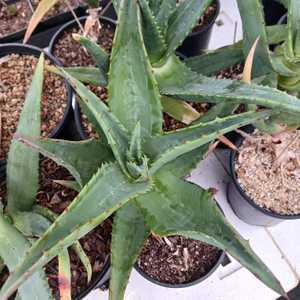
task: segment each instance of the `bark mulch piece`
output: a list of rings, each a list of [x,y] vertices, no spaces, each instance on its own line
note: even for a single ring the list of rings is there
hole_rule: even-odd
[[[7,155],[12,137],[16,130],[19,118],[33,74],[38,61],[36,57],[28,55],[11,54],[5,57],[1,58],[0,67],[0,100],[1,118],[0,129],[1,133],[0,148],[0,159],[5,159]],[[48,136],[58,125],[64,115],[67,104],[67,95],[65,83],[61,78],[45,70],[43,92],[41,106],[41,124],[42,136]],[[46,64],[51,64],[46,59]]]
[[[239,152],[235,166],[238,181],[242,188],[246,193],[258,206],[281,215],[293,215],[300,214],[300,130],[285,132],[272,136],[256,131],[247,137],[239,148]]]
[[[22,0],[13,4],[9,4],[5,5],[4,1],[0,1],[0,38],[16,32],[26,28],[29,21],[31,17],[32,13],[27,1],[26,0]]]
[[[200,278],[207,274],[215,265],[219,258],[222,252],[217,248],[195,240],[185,238],[181,236],[174,236],[166,238],[161,238],[150,236],[146,241],[142,250],[137,263],[139,268],[156,281],[169,284],[182,284],[191,282]]]

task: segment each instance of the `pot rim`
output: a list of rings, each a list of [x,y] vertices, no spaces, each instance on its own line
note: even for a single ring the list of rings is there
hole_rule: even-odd
[[[230,150],[230,170],[231,178],[234,184],[234,185],[243,199],[244,199],[254,208],[265,214],[274,218],[285,220],[293,220],[298,219],[300,218],[300,214],[290,215],[282,215],[275,212],[270,211],[261,207],[254,202],[246,193],[239,184],[236,172],[235,171],[235,164],[237,155],[237,151],[233,150]],[[239,148],[241,145],[244,139],[243,137],[239,135],[235,141],[235,145]],[[253,131],[254,128],[250,125],[249,130]]]
[[[87,139],[88,137],[85,133],[83,127],[81,115],[80,111],[80,107],[78,103],[75,98],[75,93],[73,89],[71,87],[72,99],[73,101],[74,99],[73,105],[74,117],[76,129],[79,134],[80,138],[83,140]],[[77,21],[75,20],[71,20],[58,29],[58,30],[54,35],[51,40],[48,48],[49,54],[50,52],[53,57],[54,46],[56,45],[58,39],[62,36],[65,31],[75,26],[77,26]],[[101,16],[99,19],[112,24],[112,25],[116,26],[117,22],[109,17]],[[83,16],[79,18],[77,19],[82,23],[86,20],[87,16]],[[59,60],[58,58],[55,59]]]
[[[30,45],[26,45],[18,43],[7,43],[3,44],[0,44],[0,56],[12,54],[32,55],[38,58],[41,53],[44,53],[46,58],[56,65],[62,66],[60,62],[50,53],[42,49],[35,46]],[[72,92],[71,87],[65,79],[64,82],[66,89],[66,107],[62,118],[57,125],[48,136],[50,138],[57,138],[64,128],[72,112]]]
[[[217,6],[216,11],[214,16],[209,23],[204,26],[199,30],[195,32],[191,32],[188,36],[188,37],[192,37],[198,35],[199,35],[209,30],[214,24],[220,13],[220,9],[221,5],[220,4],[220,0],[216,0],[216,4]]]
[[[196,279],[186,283],[176,284],[164,283],[157,280],[153,278],[146,273],[139,267],[137,263],[135,263],[134,268],[140,275],[152,283],[163,287],[172,288],[187,288],[198,284],[204,281],[214,273],[217,269],[224,261],[226,257],[226,255],[225,251],[220,249],[220,255],[218,259],[215,263],[213,267],[204,275],[199,278]]]

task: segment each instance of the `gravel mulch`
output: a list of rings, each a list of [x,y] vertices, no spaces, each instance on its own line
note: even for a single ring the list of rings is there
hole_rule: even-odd
[[[0,69],[0,100],[1,118],[0,129],[1,133],[0,146],[0,159],[5,159],[7,155],[12,137],[16,130],[19,118],[33,74],[38,61],[36,57],[28,55],[11,54],[5,57],[1,58]],[[45,70],[44,79],[43,93],[41,105],[41,123],[42,136],[47,136],[56,128],[63,117],[67,104],[67,95],[65,83],[61,78]],[[46,64],[51,64],[47,59]]]
[[[285,132],[273,137],[269,135],[263,134],[256,130],[255,132],[247,137],[239,149],[238,157],[235,166],[238,181],[245,192],[256,204],[265,209],[283,215],[291,215],[300,214],[300,131]]]
[[[32,13],[28,4],[26,0],[22,0],[14,4],[6,5],[5,6],[4,2],[0,2],[0,38],[26,28],[29,21],[31,17]]]

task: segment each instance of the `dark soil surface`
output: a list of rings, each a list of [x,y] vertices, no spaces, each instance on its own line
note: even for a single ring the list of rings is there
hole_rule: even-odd
[[[94,66],[95,64],[92,58],[84,48],[77,42],[72,38],[72,33],[81,33],[77,27],[66,31],[58,41],[54,47],[54,55],[62,62],[64,66],[68,67],[83,66]],[[106,23],[101,23],[102,28],[97,43],[109,53],[111,52],[113,41],[114,33],[114,29],[111,25]],[[98,86],[89,85],[89,87],[101,100],[106,101],[108,97],[107,93],[107,89],[102,87]],[[87,118],[83,114],[82,118],[85,132],[88,137],[93,137],[97,136]]]
[[[7,155],[12,137],[16,130],[20,114],[22,110],[23,106],[38,60],[35,56],[12,54],[0,59],[0,107],[1,111],[0,134],[0,159],[4,159]],[[45,70],[44,77],[41,117],[42,124],[41,125],[42,135],[47,136],[56,128],[63,117],[67,103],[66,99],[67,95],[64,81],[59,77]],[[45,64],[51,64],[47,60]]]
[[[208,7],[203,15],[199,20],[198,24],[193,28],[193,32],[197,32],[201,30],[205,27],[211,23],[215,16],[217,11],[217,5],[218,4],[214,3]]]
[[[215,265],[221,255],[221,251],[214,247],[195,240],[185,238],[181,236],[176,236],[165,238],[158,238],[151,235],[146,241],[137,263],[139,268],[152,278],[162,283],[177,284],[189,283],[202,277],[208,273]]]
[[[58,166],[52,161],[45,159],[40,163],[40,189],[37,198],[37,203],[48,208],[52,211],[58,214],[62,213],[64,210],[72,201],[76,197],[77,193],[72,190],[63,187],[53,182],[53,180],[72,180],[72,178],[68,172],[63,168]],[[80,242],[91,263],[93,271],[92,281],[96,280],[98,276],[103,269],[104,264],[110,251],[110,245],[112,225],[110,219],[108,219],[80,240]],[[86,271],[80,260],[73,250],[69,250],[71,259],[72,281],[72,295],[74,296],[78,295],[88,287]],[[46,271],[51,289],[55,299],[59,300],[58,281],[58,269],[57,258],[56,258],[46,265]],[[0,286],[5,282],[8,273],[6,269],[0,274]],[[0,187],[0,200],[3,200],[6,196],[5,186]]]
[[[14,4],[6,5],[2,2],[0,2],[0,38],[26,28],[32,14],[32,13],[28,4],[26,0],[22,0]]]

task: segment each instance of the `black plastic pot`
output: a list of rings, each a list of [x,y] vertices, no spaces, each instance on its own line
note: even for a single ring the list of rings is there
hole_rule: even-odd
[[[211,19],[210,23],[206,25],[200,30],[199,31],[190,33],[189,35],[178,49],[178,51],[187,57],[190,57],[195,56],[200,54],[205,50],[207,49],[208,45],[211,35],[213,26],[219,14],[220,10],[220,4],[219,0],[216,0],[217,9],[216,10],[215,16]]]
[[[263,3],[265,18],[266,25],[276,25],[280,19],[287,11],[283,5],[278,2],[274,0],[263,0],[262,3]]]
[[[46,52],[39,48],[32,46],[20,44],[4,44],[0,46],[0,58],[6,55],[13,54],[13,53],[18,54],[32,55],[38,58],[43,51],[45,53],[45,57],[55,64],[57,65],[61,65],[52,55]],[[62,119],[58,125],[51,133],[48,137],[54,138],[58,138],[63,131],[70,119],[73,112],[72,107],[72,91],[70,86],[66,81],[67,97],[67,104],[64,115]]]
[[[209,272],[205,275],[201,276],[201,277],[189,282],[180,284],[174,284],[164,283],[154,279],[147,274],[141,269],[139,267],[136,263],[135,265],[135,270],[140,274],[146,279],[151,282],[157,285],[169,288],[185,288],[193,286],[200,283],[204,281],[212,275],[217,269],[220,265],[225,263],[228,259],[224,251],[220,250],[220,255],[218,259],[214,265]]]
[[[238,217],[243,221],[251,225],[264,226],[273,226],[285,220],[292,220],[299,219],[300,215],[281,215],[277,213],[267,210],[257,205],[245,192],[240,185],[237,179],[237,175],[235,171],[235,165],[237,157],[237,152],[232,150],[231,149],[230,158],[230,170],[231,180],[228,184],[227,189],[227,199],[233,210]],[[240,147],[243,142],[244,138],[239,136],[236,141],[236,146]],[[253,128],[249,127],[249,131],[253,130]]]
[[[49,45],[49,51],[53,56],[54,47],[57,42],[61,37],[64,33],[66,31],[70,29],[78,26],[77,22],[74,20],[67,23],[59,29],[53,37]],[[74,105],[73,103],[74,109],[74,115],[76,128],[79,135],[81,139],[85,139],[88,137],[85,133],[83,128],[81,114],[79,106],[74,96]],[[101,22],[106,22],[112,25],[112,26],[116,26],[116,22],[112,19],[107,17],[102,17],[100,18]],[[78,19],[82,24],[86,20],[87,16],[84,16]]]
[[[66,12],[53,16],[52,16],[43,21],[39,23],[28,43],[29,44],[37,46],[41,48],[47,47],[53,35],[60,26],[65,23],[69,21],[74,19],[74,18],[71,12]],[[0,44],[9,43],[22,42],[26,31],[26,28],[18,31],[7,35],[1,38],[0,39]],[[78,17],[83,16],[86,11],[86,7],[78,7],[74,9],[74,11]],[[13,1],[16,2],[18,1]]]
[[[110,276],[110,259],[108,256],[107,258],[102,271],[99,273],[86,290],[79,294],[75,299],[78,300],[84,299],[89,293],[96,289],[106,290],[108,288],[108,284]]]

